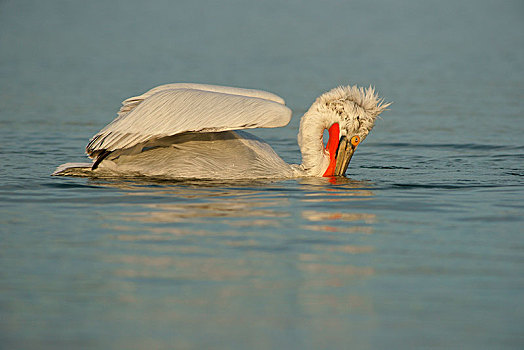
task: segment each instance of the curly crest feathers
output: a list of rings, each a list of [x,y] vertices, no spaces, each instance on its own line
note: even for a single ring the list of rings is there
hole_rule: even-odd
[[[375,93],[375,89],[371,86],[366,89],[355,86],[339,86],[325,93],[318,97],[314,104],[316,105],[320,112],[326,113],[330,111],[334,111],[343,119],[348,121],[353,117],[358,117],[360,124],[359,129],[364,127],[365,134],[361,135],[365,138],[374,125],[377,116],[389,107],[392,103],[387,103]]]

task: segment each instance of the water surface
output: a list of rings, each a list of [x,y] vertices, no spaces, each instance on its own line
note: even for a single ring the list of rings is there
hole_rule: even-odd
[[[404,349],[408,348],[519,349],[524,345],[524,205],[524,104],[524,8],[520,1],[445,1],[430,3],[415,1],[297,2],[247,2],[92,1],[81,3],[65,1],[26,1],[0,2],[0,343],[2,348],[175,348]],[[162,83],[187,81],[266,89],[284,97],[295,115],[287,128],[257,131],[287,162],[300,163],[296,134],[300,116],[318,94],[339,84],[375,85],[382,96],[394,103],[352,158],[347,179],[299,179],[280,181],[164,181],[49,177],[57,164],[84,160],[83,149],[89,138],[113,118],[121,100]]]

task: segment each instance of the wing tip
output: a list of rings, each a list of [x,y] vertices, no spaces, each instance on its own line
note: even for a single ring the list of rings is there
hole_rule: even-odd
[[[53,176],[63,176],[74,175],[78,173],[84,173],[91,170],[92,163],[64,163],[56,168],[54,172],[50,175]]]

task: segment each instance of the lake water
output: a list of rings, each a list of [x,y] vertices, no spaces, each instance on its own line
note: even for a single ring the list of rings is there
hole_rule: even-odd
[[[190,349],[520,349],[524,347],[524,8],[522,1],[278,1],[38,1],[0,1],[0,347],[7,349],[65,348]],[[88,139],[115,117],[121,100],[168,82],[198,82],[263,89],[282,95],[295,114],[289,127],[256,131],[288,162],[300,163],[296,134],[300,116],[320,93],[340,84],[374,85],[385,100],[394,102],[353,157],[346,179],[300,179],[283,181],[201,182],[159,182],[49,177],[57,164],[85,160],[83,153]]]

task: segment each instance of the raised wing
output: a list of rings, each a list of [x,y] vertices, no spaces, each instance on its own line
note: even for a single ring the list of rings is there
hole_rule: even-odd
[[[249,97],[256,97],[276,102],[285,105],[285,101],[279,96],[272,93],[260,90],[222,86],[205,84],[187,83],[172,83],[170,84],[166,84],[155,87],[141,95],[129,98],[123,101],[122,106],[118,113],[119,117],[120,116],[130,111],[147,98],[160,91],[176,89],[190,89],[224,93]]]
[[[277,96],[263,91],[221,87],[214,87],[230,93],[181,87],[179,84],[168,84],[149,91],[141,96],[126,100],[119,116],[93,137],[85,149],[88,155],[93,158],[99,155],[119,149],[129,148],[146,141],[187,132],[214,132],[262,127],[267,128],[286,126],[291,118],[292,111],[283,104],[283,100]],[[122,111],[126,106],[126,102],[136,98],[136,105],[130,106],[128,111]],[[253,96],[241,95],[247,91],[259,95]],[[265,98],[273,95],[281,101],[277,101]]]

